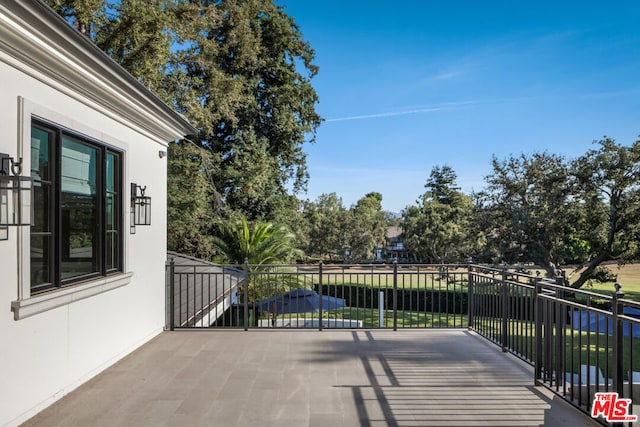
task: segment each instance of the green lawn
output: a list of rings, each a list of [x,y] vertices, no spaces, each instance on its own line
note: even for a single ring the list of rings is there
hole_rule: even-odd
[[[565,354],[565,372],[579,373],[581,365],[598,365],[606,378],[613,378],[613,337],[606,334],[591,333],[575,329],[571,330],[571,325],[567,325],[564,332]],[[534,333],[534,322],[510,320],[508,329],[509,333],[508,341],[509,347],[533,362],[535,353],[535,343],[531,338]],[[629,366],[629,359],[633,360],[632,370],[640,372],[640,339],[624,337],[623,342],[623,354],[625,377]],[[481,319],[479,327],[486,334],[500,342],[500,320]],[[629,352],[629,345],[633,346]]]
[[[397,287],[400,289],[415,289],[446,290],[462,284],[466,285],[468,278],[467,270],[462,270],[450,271],[446,274],[442,274],[434,269],[425,269],[420,271],[406,272],[399,269],[397,276]],[[348,269],[343,272],[333,269],[323,271],[323,285],[327,286],[354,285],[363,285],[375,288],[392,288],[394,285],[394,278],[393,271],[387,270],[379,270],[373,269],[369,271],[359,271],[352,269]]]
[[[461,328],[468,327],[466,315],[439,313],[429,313],[410,311],[405,311],[397,310],[397,324],[398,328],[450,328],[456,327]],[[363,321],[363,328],[375,328],[379,327],[379,311],[376,309],[370,309],[351,307],[340,308],[323,313],[323,318],[338,319],[349,319]],[[384,310],[384,327],[393,328],[393,310]],[[311,319],[318,318],[318,313],[301,313],[298,318]],[[295,314],[284,314],[276,317],[285,320],[295,318]]]
[[[408,290],[451,291],[466,291],[468,279],[467,273],[451,273],[447,275],[442,275],[432,272],[408,273],[399,273],[397,277],[397,288]],[[285,272],[283,273],[257,274],[253,276],[251,286],[258,292],[259,300],[265,293],[271,296],[279,294],[291,288],[310,288],[317,287],[320,282],[318,274]],[[369,273],[331,273],[323,273],[322,282],[324,289],[357,286],[383,290],[394,288],[393,273],[379,272],[373,274]]]
[[[617,276],[617,280],[622,286],[622,290],[625,294],[625,298],[640,302],[640,263],[628,264],[622,267],[618,267],[618,265],[614,263],[605,266],[609,271]],[[582,288],[582,289],[606,295],[611,295],[615,290],[613,282],[603,283],[593,281]]]
[[[397,282],[398,288],[411,289],[450,290],[461,287],[466,290],[468,278],[466,269],[455,269],[448,270],[447,274],[439,274],[436,268],[426,268],[418,272],[406,272],[400,267],[398,271]],[[393,274],[391,270],[371,268],[365,269],[349,269],[325,268],[323,276],[323,284],[331,286],[350,285],[364,285],[376,288],[388,288],[393,286]],[[615,263],[609,263],[603,266],[617,276],[617,281],[621,283],[625,298],[640,302],[640,263],[628,264],[620,267]],[[610,296],[615,289],[613,282],[603,283],[592,281],[581,289]]]

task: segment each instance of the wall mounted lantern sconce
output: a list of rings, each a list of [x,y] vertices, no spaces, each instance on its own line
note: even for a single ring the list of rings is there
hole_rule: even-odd
[[[146,186],[143,187],[131,182],[131,216],[130,233],[135,234],[137,225],[151,225],[151,196],[145,196]]]
[[[6,154],[0,152],[0,240],[8,240],[8,226],[24,226],[32,224],[32,177],[21,176],[22,170],[22,157],[18,161]]]

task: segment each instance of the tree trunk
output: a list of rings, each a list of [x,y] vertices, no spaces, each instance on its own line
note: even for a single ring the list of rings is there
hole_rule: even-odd
[[[606,251],[599,254],[588,263],[587,268],[583,271],[575,282],[570,286],[573,288],[578,289],[582,287],[592,276],[592,274],[599,265],[608,257],[609,253]]]
[[[545,246],[541,243],[537,241],[529,241],[527,245],[529,247],[533,245],[542,255],[535,257],[531,257],[534,262],[542,267],[546,272],[548,277],[555,278],[557,274],[557,268],[556,264],[552,261],[549,252]],[[528,252],[531,253],[530,249]]]
[[[582,287],[591,276],[595,269],[604,261],[611,256],[616,235],[618,231],[619,221],[617,205],[616,201],[620,196],[612,196],[609,219],[607,238],[607,242],[604,250],[600,253],[588,263],[586,270],[582,272],[576,282],[571,287],[578,289]]]

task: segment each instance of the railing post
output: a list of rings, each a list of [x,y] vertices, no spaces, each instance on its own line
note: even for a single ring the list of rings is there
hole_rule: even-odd
[[[555,313],[555,335],[556,333],[555,354],[556,358],[553,370],[557,373],[556,378],[556,386],[562,383],[560,376],[564,376],[565,370],[565,365],[566,347],[564,344],[564,340],[566,317],[566,311],[563,310],[565,306],[563,303],[564,299],[564,291],[559,288],[564,287],[565,283],[565,279],[564,272],[560,271],[556,278],[556,284],[558,288],[556,288]]]
[[[394,259],[393,266],[393,301],[392,305],[393,309],[393,331],[397,331],[397,294],[397,276],[398,270],[397,259]]]
[[[175,324],[175,261],[173,257],[171,257],[169,267],[169,293],[168,297],[169,315],[169,330],[174,332]]]
[[[501,333],[501,343],[503,352],[508,352],[508,327],[509,305],[508,295],[507,274],[507,268],[505,267],[502,272],[501,290],[502,298],[502,310]]]
[[[474,326],[474,308],[475,310],[474,301],[474,278],[471,264],[468,267],[468,303],[467,301],[468,309],[468,329],[472,329]]]
[[[623,349],[623,323],[619,316],[623,314],[623,308],[624,304],[620,300],[624,298],[624,294],[621,290],[621,283],[615,283],[615,291],[613,294],[613,304],[612,308],[613,318],[613,388],[620,396],[624,396],[623,376],[624,372],[623,358],[624,354]]]
[[[248,260],[246,257],[243,267],[244,275],[244,284],[243,289],[244,287],[243,298],[243,319],[244,331],[248,331],[249,316],[248,315],[248,294],[249,288],[250,274]]]
[[[535,345],[534,378],[534,385],[539,385],[542,378],[543,344],[542,346],[543,334],[542,322],[543,320],[543,311],[542,300],[540,297],[542,290],[541,282],[536,279],[534,293],[534,335]]]
[[[318,322],[319,320],[318,330],[321,331],[323,330],[322,317],[323,319],[323,263],[320,259],[319,268],[319,281],[318,285],[319,305],[318,309],[319,311],[319,317]]]

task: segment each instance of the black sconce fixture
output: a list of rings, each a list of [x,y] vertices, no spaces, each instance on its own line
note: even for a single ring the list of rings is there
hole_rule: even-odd
[[[131,183],[131,216],[130,233],[135,235],[135,225],[151,225],[151,196],[145,196],[146,186],[144,187],[140,186],[135,183]]]
[[[20,226],[31,225],[32,221],[32,177],[21,176],[22,170],[22,157],[18,161],[6,154],[0,152],[0,240],[8,240],[8,226]]]

